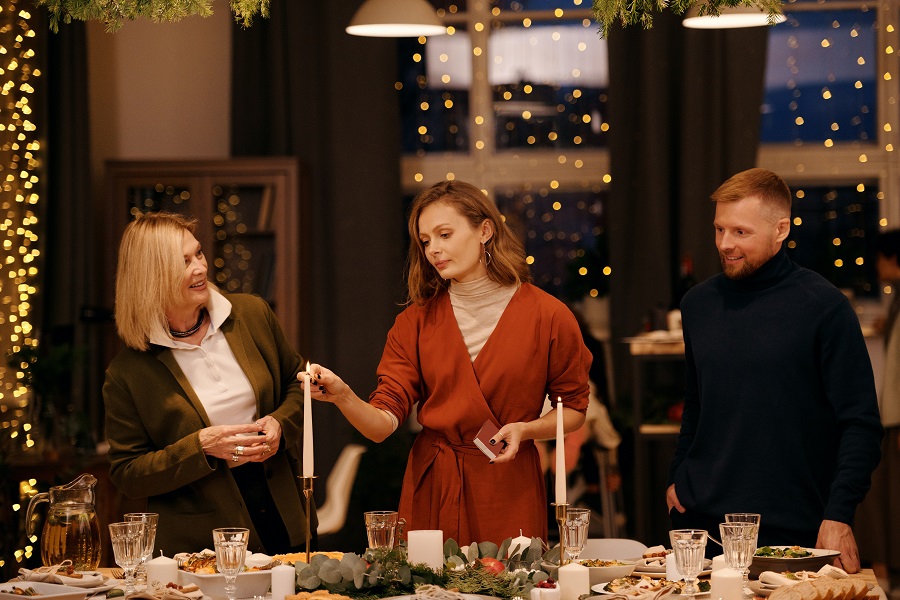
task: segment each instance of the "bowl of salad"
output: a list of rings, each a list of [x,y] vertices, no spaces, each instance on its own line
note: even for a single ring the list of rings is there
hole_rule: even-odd
[[[750,567],[749,577],[755,579],[764,571],[784,572],[811,571],[817,571],[823,566],[832,562],[839,556],[840,552],[835,550],[808,548],[797,546],[764,546],[757,549]]]

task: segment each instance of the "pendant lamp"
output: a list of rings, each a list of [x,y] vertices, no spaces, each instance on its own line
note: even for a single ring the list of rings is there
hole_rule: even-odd
[[[425,0],[366,0],[357,11],[346,28],[347,34],[374,37],[408,37],[433,36],[446,34],[446,28],[438,17],[433,6]]]
[[[709,15],[700,16],[696,5],[689,8],[683,21],[683,27],[698,29],[724,29],[761,26],[780,23],[786,20],[784,15],[779,13],[771,24],[768,13],[756,7],[743,6],[724,7],[721,11],[719,16]]]

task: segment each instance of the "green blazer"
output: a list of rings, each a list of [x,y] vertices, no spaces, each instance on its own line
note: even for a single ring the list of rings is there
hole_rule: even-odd
[[[171,349],[152,344],[146,352],[124,349],[108,366],[103,390],[111,479],[121,492],[129,498],[147,497],[148,511],[159,513],[156,546],[170,556],[180,552],[193,552],[212,547],[212,529],[219,527],[249,527],[251,551],[262,551],[262,545],[226,460],[206,456],[201,447],[198,431],[211,425],[205,410],[174,357]],[[306,543],[306,525],[300,466],[303,417],[303,391],[295,376],[301,368],[301,357],[289,344],[272,310],[262,298],[244,294],[231,294],[232,313],[220,327],[257,397],[257,418],[270,414],[282,425],[282,439],[278,451],[264,463],[267,483],[294,546]]]

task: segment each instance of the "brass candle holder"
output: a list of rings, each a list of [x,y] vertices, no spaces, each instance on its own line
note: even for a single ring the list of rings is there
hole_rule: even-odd
[[[567,564],[564,541],[565,543],[565,531],[568,503],[551,503],[555,508],[555,515],[559,530],[559,536],[560,558],[559,566],[561,567]]]
[[[311,501],[313,494],[315,476],[303,476],[299,478],[303,481],[302,489],[305,500],[306,530],[306,564],[310,565],[311,547]]]

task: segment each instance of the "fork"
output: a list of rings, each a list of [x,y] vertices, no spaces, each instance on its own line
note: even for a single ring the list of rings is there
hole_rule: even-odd
[[[121,569],[117,569],[115,568],[110,570],[110,574],[111,578],[116,579],[122,579],[124,576],[124,571]]]

